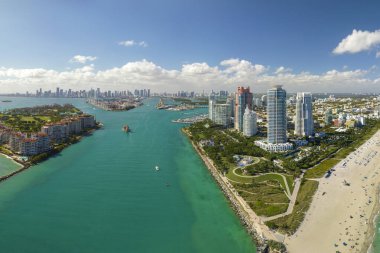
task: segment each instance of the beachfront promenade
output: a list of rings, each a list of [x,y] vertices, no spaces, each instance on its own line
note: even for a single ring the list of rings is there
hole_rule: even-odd
[[[305,219],[295,234],[285,239],[285,243],[290,253],[307,252],[313,253],[326,252],[366,252],[372,240],[374,229],[374,218],[379,209],[378,204],[378,197],[380,177],[380,156],[378,156],[380,149],[380,130],[364,144],[344,159],[333,168],[335,170],[330,177],[318,179],[319,183],[319,187],[313,198],[311,206],[306,215]]]

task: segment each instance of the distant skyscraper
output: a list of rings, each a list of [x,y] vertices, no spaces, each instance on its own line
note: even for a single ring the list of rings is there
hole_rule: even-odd
[[[244,135],[249,137],[255,135],[257,132],[257,118],[256,113],[248,108],[248,105],[245,110],[245,112],[243,116],[243,133]]]
[[[248,106],[249,109],[252,109],[252,104],[253,96],[251,92],[250,91],[249,87],[246,88],[242,87],[238,87],[237,94],[236,92],[235,99],[235,111],[234,115],[235,119],[234,126],[236,130],[242,131],[243,129],[243,117],[245,109]]]
[[[332,111],[333,110],[329,109],[325,112],[325,123],[327,126],[331,124],[333,120],[333,116]]]
[[[286,108],[286,91],[280,87],[282,85],[277,85],[267,91],[267,110],[268,132],[268,143],[274,144],[287,143],[287,131]]]
[[[296,110],[295,129],[294,134],[298,136],[311,136],[314,132],[313,110],[312,109],[312,97],[311,93],[299,92],[298,94],[297,92],[296,103]]]

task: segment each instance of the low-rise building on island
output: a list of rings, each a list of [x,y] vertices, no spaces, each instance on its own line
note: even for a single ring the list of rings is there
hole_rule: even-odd
[[[37,160],[36,155],[54,153],[70,143],[77,141],[80,136],[90,131],[99,127],[99,123],[97,123],[93,115],[85,114],[78,109],[71,105],[52,105],[50,106],[41,106],[29,108],[12,109],[0,114],[0,140],[1,150],[7,154],[11,153],[15,157],[22,156],[24,162],[29,160],[36,162]]]

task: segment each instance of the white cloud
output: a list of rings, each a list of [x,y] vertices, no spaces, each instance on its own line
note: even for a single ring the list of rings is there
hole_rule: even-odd
[[[375,47],[380,44],[380,30],[377,30],[373,32],[367,31],[356,30],[354,29],[352,33],[342,40],[338,45],[333,51],[334,54],[339,54],[350,53],[352,54],[360,52],[369,50]]]
[[[142,42],[139,42],[139,46],[146,47],[149,45],[144,41],[140,41]]]
[[[376,54],[376,58],[380,58],[380,52],[379,50]]]
[[[136,42],[133,40],[125,40],[127,41],[122,41],[117,44],[124,46],[125,46],[127,47],[136,45]]]
[[[93,64],[78,68],[59,71],[39,68],[29,69],[19,69],[0,67],[0,93],[32,91],[41,87],[45,90],[53,89],[58,85],[62,88],[83,89],[98,88],[109,90],[132,90],[136,88],[149,88],[153,91],[162,91],[175,92],[179,90],[194,90],[200,92],[220,89],[234,91],[239,85],[250,86],[254,92],[264,92],[274,84],[281,84],[290,92],[302,91],[321,92],[366,92],[377,91],[380,81],[380,77],[372,67],[367,70],[358,69],[354,70],[345,69],[341,70],[333,69],[320,74],[315,74],[308,72],[295,73],[290,69],[282,66],[271,72],[268,66],[263,65],[240,59],[228,59],[215,66],[211,66],[205,62],[198,62],[185,64],[179,69],[167,69],[147,60],[129,62],[122,66],[103,70],[96,70]]]
[[[278,75],[288,73],[292,71],[292,69],[290,68],[285,68],[284,66],[280,66],[282,67],[277,68],[275,72],[274,73]]]
[[[74,57],[70,59],[70,62],[85,64],[88,62],[94,61],[98,58],[97,57],[91,56],[75,55]]]
[[[148,46],[147,42],[143,41],[138,42],[134,40],[127,40],[123,41],[120,41],[118,44],[122,46],[129,47],[135,46],[146,47]]]

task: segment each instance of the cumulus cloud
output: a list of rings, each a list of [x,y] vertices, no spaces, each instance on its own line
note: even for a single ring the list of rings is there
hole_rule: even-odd
[[[339,54],[352,53],[350,54],[358,53],[360,52],[369,50],[379,45],[380,45],[380,30],[372,31],[374,32],[368,31],[356,30],[354,29],[352,33],[342,40],[338,45],[333,51],[334,54]]]
[[[134,40],[127,40],[123,41],[120,41],[118,44],[122,46],[129,47],[135,46],[146,47],[148,46],[147,42],[143,41],[138,42]]]
[[[61,71],[40,68],[28,69],[19,69],[0,67],[0,93],[32,91],[42,87],[44,90],[53,89],[57,86],[66,89],[81,89],[100,88],[106,90],[132,90],[138,88],[149,88],[153,91],[163,91],[174,92],[181,90],[207,91],[220,89],[234,91],[238,85],[250,86],[253,92],[264,92],[274,84],[282,84],[290,92],[302,91],[321,92],[367,92],[376,91],[380,81],[380,77],[374,69],[364,70],[360,69],[352,70],[347,69],[341,70],[334,69],[318,74],[307,72],[294,72],[290,69],[282,66],[271,72],[270,67],[240,59],[225,59],[215,66],[211,66],[205,62],[186,63],[178,69],[167,69],[145,59],[138,61],[128,62],[122,66],[98,71],[93,64],[88,65],[78,68]]]
[[[79,55],[75,55],[74,57],[70,59],[70,62],[85,64],[88,62],[91,62],[96,60],[98,58],[94,56],[87,56]]]

